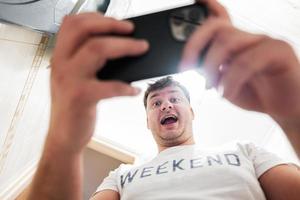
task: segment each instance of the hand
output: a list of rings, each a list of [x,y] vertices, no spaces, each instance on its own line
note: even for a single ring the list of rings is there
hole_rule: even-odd
[[[223,90],[223,96],[236,105],[248,110],[252,110],[266,113],[270,115],[283,127],[287,124],[300,127],[300,64],[295,54],[292,49],[287,43],[262,35],[251,34],[234,28],[227,20],[221,17],[215,17],[207,20],[191,37],[185,47],[181,64],[181,69],[185,70],[197,63],[198,57],[207,45],[209,46],[203,65],[208,78],[208,88],[215,87]]]
[[[126,37],[116,37],[109,34],[127,34],[133,31],[133,24],[127,21],[119,21],[112,18],[105,17],[98,13],[86,13],[74,16],[67,16],[64,20],[58,35],[57,41],[53,57],[51,61],[51,117],[50,128],[48,138],[57,147],[64,148],[73,152],[80,152],[88,142],[92,136],[94,130],[96,115],[96,105],[99,100],[112,97],[128,95],[129,96],[138,94],[139,90],[127,84],[115,81],[99,81],[96,77],[96,72],[105,64],[107,60],[118,58],[124,56],[136,56],[145,53],[148,48],[148,43],[142,40],[138,40]]]

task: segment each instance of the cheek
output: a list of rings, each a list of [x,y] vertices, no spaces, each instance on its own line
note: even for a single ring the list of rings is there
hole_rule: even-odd
[[[148,116],[147,114],[148,120],[148,125],[150,128],[156,125],[157,124],[156,120],[157,122],[157,113],[156,115],[155,111],[152,111],[148,112]]]
[[[191,114],[190,110],[188,110],[185,108],[178,107],[177,110],[179,114],[181,117],[182,121],[187,122],[191,121],[193,119],[192,112]]]

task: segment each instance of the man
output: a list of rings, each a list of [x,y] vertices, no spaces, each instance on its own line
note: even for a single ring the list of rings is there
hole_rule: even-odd
[[[122,165],[108,176],[99,187],[93,199],[108,199],[102,195],[108,194],[118,200],[121,195],[122,199],[141,199],[146,200],[157,199],[252,199],[258,200],[265,199],[264,189],[267,196],[274,195],[274,193],[269,194],[268,187],[270,183],[266,183],[268,176],[277,176],[274,171],[287,170],[295,173],[299,179],[300,173],[287,164],[276,156],[261,149],[252,144],[243,144],[241,143],[225,145],[216,149],[202,149],[196,146],[193,138],[192,121],[194,117],[193,111],[190,105],[190,99],[188,91],[181,85],[170,77],[165,77],[150,85],[145,94],[144,99],[144,103],[147,114],[147,124],[152,133],[158,147],[159,153],[154,159],[141,165],[132,166],[130,165]],[[289,189],[289,192],[295,191],[295,188],[299,188],[300,184],[298,184]],[[292,200],[300,196],[292,196]]]
[[[116,96],[135,95],[140,91],[126,84],[114,81],[98,81],[95,77],[95,73],[107,60],[130,55],[142,55],[149,48],[147,42],[125,37],[119,37],[115,35],[129,33],[134,29],[133,25],[126,21],[119,21],[93,13],[66,17],[60,30],[51,64],[51,92],[52,98],[50,126],[42,157],[32,185],[29,199],[80,199],[82,195],[82,151],[92,136],[94,129],[96,114],[96,105],[99,100]],[[260,35],[255,35],[238,30],[231,25],[227,14],[223,7],[213,0],[207,0],[211,15],[201,28],[196,31],[187,43],[183,55],[181,66],[183,70],[193,66],[204,47],[210,42],[210,47],[204,61],[204,65],[209,81],[208,88],[215,87],[223,88],[225,98],[242,108],[266,113],[273,117],[283,129],[290,140],[299,157],[300,154],[300,64],[290,46],[284,42]],[[233,184],[237,187],[218,187],[217,197],[231,199],[254,199],[258,193],[260,199],[264,198],[258,186],[261,185],[264,195],[269,199],[299,199],[300,183],[300,173],[296,168],[288,165],[279,165],[282,161],[276,161],[271,165],[252,166],[259,170],[245,173],[233,170],[225,170],[221,173],[228,177],[228,173],[235,177],[232,183],[229,178],[225,184]],[[191,144],[191,133],[189,127],[194,114],[188,105],[187,99],[183,98],[181,103],[176,110],[167,106],[172,115],[170,120],[165,118],[163,106],[167,105],[166,100],[171,101],[168,95],[176,93],[176,98],[180,96],[184,97],[182,91],[173,85],[154,92],[150,92],[147,98],[147,107],[148,127],[152,130],[160,148],[161,153],[169,155],[174,149],[183,147]],[[191,167],[197,167],[206,165],[206,169],[223,166],[229,168],[242,166],[246,161],[251,166],[240,154],[236,155],[235,150],[224,153],[209,154],[205,164],[196,157],[185,158],[183,162],[177,157],[167,159],[174,169],[181,173],[180,168],[187,169],[182,163],[188,159],[190,172],[200,171],[199,169],[192,171]],[[216,186],[208,183],[213,179],[216,184],[217,175],[210,173],[205,179],[197,178],[198,182],[184,182],[191,174],[184,175],[169,184],[170,189],[176,181],[176,187],[163,198],[167,199],[176,199],[176,190],[183,191],[180,187],[189,188],[201,183],[205,182],[210,186]],[[260,154],[260,150],[250,145],[235,145],[250,159],[257,159],[256,155],[261,155],[258,163],[270,158]],[[153,175],[153,170],[162,176],[166,170],[164,163],[153,166],[145,166],[139,176],[146,180],[149,174]],[[106,188],[95,195],[93,199],[119,199],[123,196],[115,190]],[[196,197],[189,191],[185,199],[213,198],[214,187],[209,190],[203,190],[205,194],[198,193]],[[244,187],[250,189],[243,191],[245,196],[230,196],[230,189],[240,188],[239,184],[249,184],[255,187]],[[150,110],[150,107],[161,103],[151,101],[156,97],[163,97],[160,111]],[[147,196],[139,199],[158,199],[163,191],[152,190],[151,197]],[[123,177],[123,186],[129,188],[136,179],[129,183],[125,173]],[[159,186],[160,180],[157,176],[156,182],[151,183]],[[132,191],[141,192],[145,191],[131,188]],[[172,106],[177,100],[173,99]],[[136,193],[138,198],[140,194]]]

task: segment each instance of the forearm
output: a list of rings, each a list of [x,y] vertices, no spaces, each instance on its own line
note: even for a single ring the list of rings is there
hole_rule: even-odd
[[[75,154],[63,149],[50,140],[47,139],[47,141],[45,145],[43,154],[33,181],[31,187],[31,189],[28,200],[38,200],[42,199],[47,200],[47,199],[56,200],[64,200],[71,199],[73,200],[82,199],[82,154]]]
[[[299,159],[300,157],[300,117],[298,120],[298,118],[295,120],[276,120],[277,122],[281,127],[285,133],[290,142],[294,149]]]

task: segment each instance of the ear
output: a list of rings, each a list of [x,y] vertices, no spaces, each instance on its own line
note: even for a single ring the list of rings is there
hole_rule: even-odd
[[[147,116],[147,128],[150,129],[149,126],[149,121]]]
[[[192,120],[194,120],[194,112],[192,108],[193,107],[190,107],[192,116]]]

